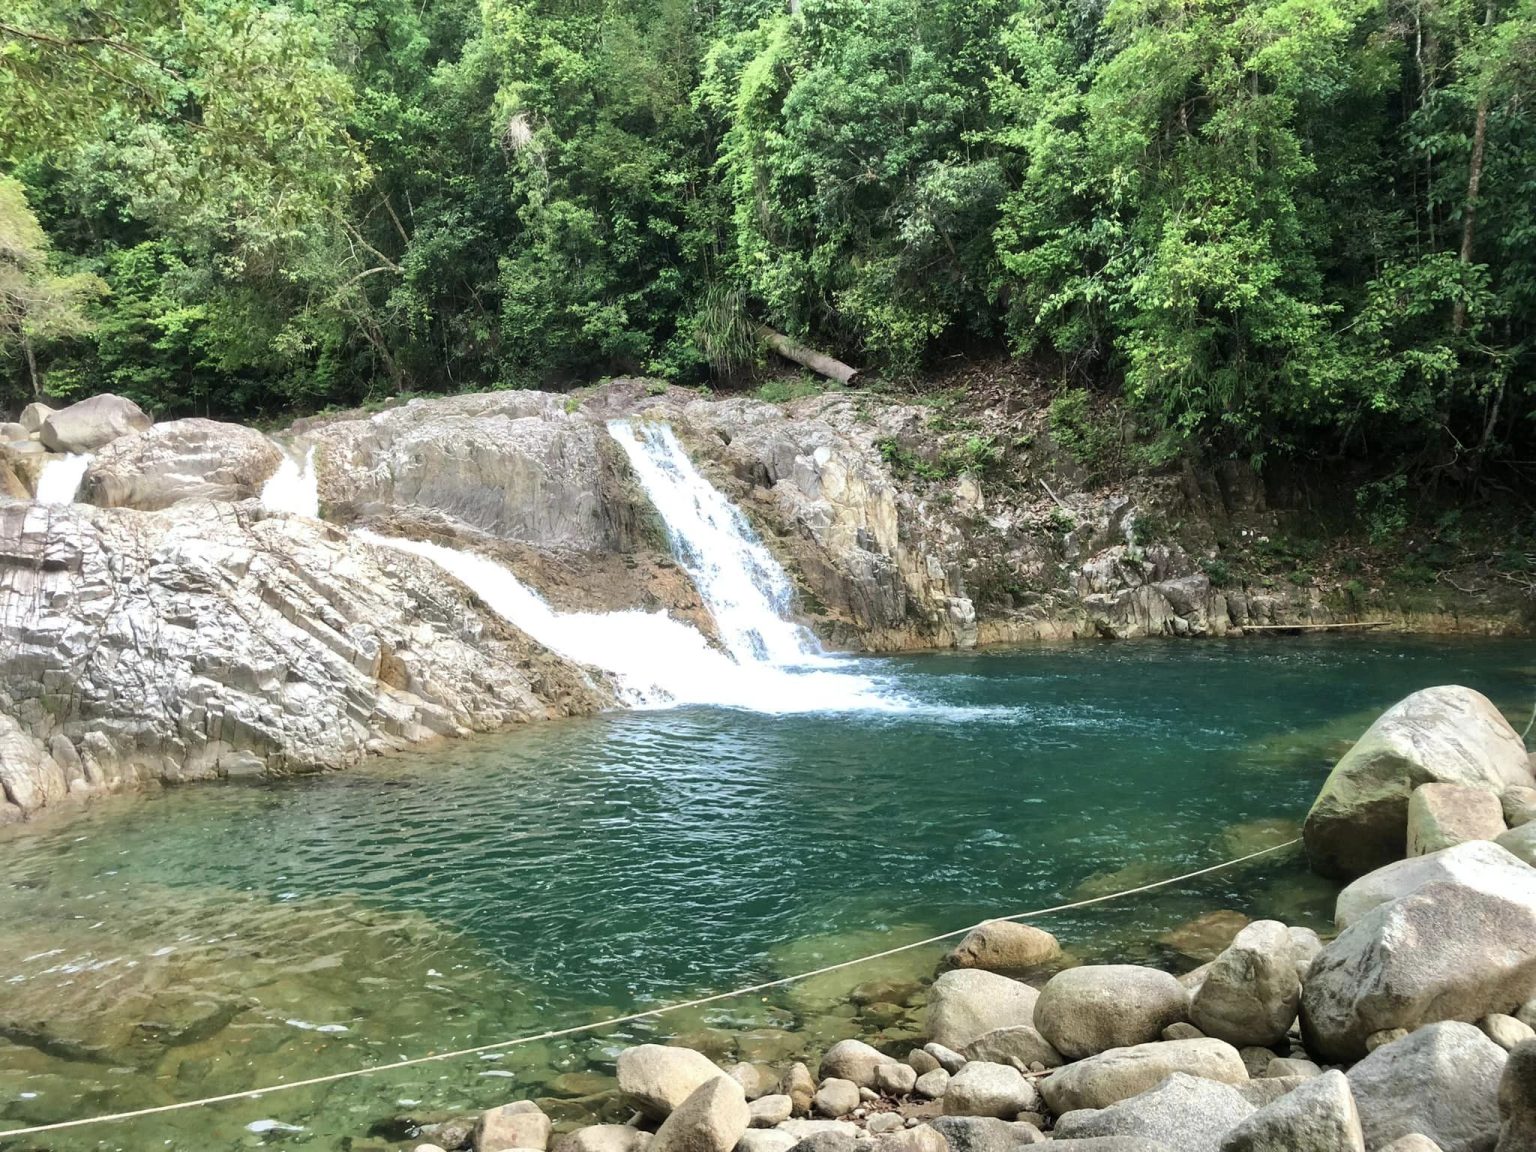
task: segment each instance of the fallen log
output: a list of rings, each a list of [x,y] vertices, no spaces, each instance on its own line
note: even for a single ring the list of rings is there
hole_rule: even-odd
[[[855,383],[860,374],[858,370],[832,357],[798,344],[782,333],[761,325],[758,329],[760,338],[779,355],[827,378],[849,385]]]

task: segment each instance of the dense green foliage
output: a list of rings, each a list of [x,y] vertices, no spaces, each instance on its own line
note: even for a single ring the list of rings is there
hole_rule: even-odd
[[[912,374],[951,352],[1011,348],[1074,387],[1122,392],[1140,423],[1223,453],[1390,454],[1465,474],[1536,439],[1536,0],[802,0],[437,0],[120,0],[109,7],[22,0],[0,22],[1,232],[28,238],[11,278],[31,293],[0,324],[10,402],[43,387],[56,397],[110,387],[162,412],[268,413],[403,391],[542,384],[631,370],[686,381],[731,374],[761,357],[757,327],[766,323],[890,377]]]

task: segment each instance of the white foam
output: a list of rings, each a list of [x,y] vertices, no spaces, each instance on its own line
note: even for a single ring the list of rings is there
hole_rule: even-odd
[[[51,456],[43,465],[38,476],[35,499],[38,503],[59,505],[74,503],[85,473],[93,459],[90,453],[69,453],[61,456]]]
[[[319,519],[318,483],[314,468],[315,447],[311,445],[301,462],[286,450],[277,471],[264,483],[259,498],[268,512],[293,514]]]

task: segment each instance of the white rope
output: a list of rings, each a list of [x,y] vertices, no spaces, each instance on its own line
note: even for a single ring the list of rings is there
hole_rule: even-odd
[[[255,1089],[169,1104],[23,1128],[0,1130],[0,1140],[144,1117],[234,1101],[255,1099],[269,1094],[299,1089],[441,1061],[460,1058],[622,1025],[788,985],[961,936],[980,925],[972,925],[852,959],[792,975],[657,1008],[484,1045],[408,1059]],[[989,919],[1020,920],[1073,910],[1153,890],[1216,872],[1299,844],[1298,838],[1171,878],[1088,899]]]

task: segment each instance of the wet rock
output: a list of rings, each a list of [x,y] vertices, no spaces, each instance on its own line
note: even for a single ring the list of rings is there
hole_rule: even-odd
[[[1189,997],[1183,986],[1172,975],[1153,969],[1130,965],[1096,965],[1069,969],[1057,974],[1041,989],[1032,1024],[1067,1059],[1077,1059],[1113,1048],[1132,1046],[1156,1040],[1166,1026],[1188,1018]]]
[[[1485,789],[1452,784],[1431,783],[1422,785],[1411,793],[1408,806],[1407,853],[1409,857],[1420,856],[1470,841],[1491,841],[1506,831],[1499,796]]]
[[[1241,1121],[1227,1133],[1220,1146],[1221,1152],[1365,1152],[1365,1144],[1359,1116],[1349,1083],[1343,1073],[1335,1070],[1318,1077]]]
[[[617,1124],[603,1124],[579,1128],[555,1140],[553,1152],[645,1152],[653,1138],[653,1134],[629,1125]]]
[[[950,1073],[939,1067],[935,1067],[917,1078],[914,1087],[915,1092],[920,1096],[930,1099],[939,1099],[945,1094],[950,1080]]]
[[[1038,1143],[1038,1131],[1031,1126],[991,1117],[945,1115],[930,1121],[932,1128],[943,1137],[950,1152],[1014,1152],[1018,1147]]]
[[[739,1033],[734,1037],[735,1047],[741,1059],[751,1062],[775,1065],[801,1056],[805,1051],[805,1037],[796,1033],[776,1028],[758,1028]]]
[[[1064,1061],[1062,1055],[1031,1025],[1017,1025],[992,1031],[983,1035],[965,1049],[965,1057],[970,1060],[978,1060],[1010,1065],[1022,1071],[1032,1070],[1036,1065],[1047,1068],[1060,1066]]]
[[[824,1077],[812,1101],[812,1111],[818,1115],[831,1119],[842,1117],[854,1111],[859,1105],[861,1101],[859,1086],[850,1080],[834,1077]]]
[[[1511,1051],[1501,1076],[1498,1093],[1498,1106],[1501,1125],[1496,1152],[1528,1152],[1536,1147],[1536,1040],[1527,1040]]]
[[[153,421],[133,401],[108,393],[103,393],[50,413],[43,419],[39,430],[41,443],[50,451],[72,453],[94,452],[120,437],[148,429]],[[28,415],[23,412],[23,424]]]
[[[1448,882],[1431,882],[1412,894],[1373,909],[1328,945],[1316,960],[1302,996],[1301,1020],[1307,1051],[1330,1062],[1364,1056],[1366,1037],[1383,1029],[1409,1028],[1444,1019],[1476,1020],[1492,1012],[1503,1012],[1536,994],[1536,876],[1503,884],[1496,893]]]
[[[1417,691],[1385,712],[1336,765],[1307,816],[1303,829],[1306,849],[1313,868],[1327,875],[1351,879],[1406,855],[1407,806],[1411,792],[1424,783],[1447,783],[1482,788],[1498,796],[1511,787],[1535,787],[1522,740],[1488,699],[1473,690],[1457,686],[1443,686]]]
[[[97,454],[86,471],[81,485],[81,499],[102,507],[127,507],[156,512],[186,498],[237,501],[257,496],[264,482],[277,470],[283,455],[265,435],[245,426],[197,418],[164,422],[137,434],[116,439]]]
[[[1182,1152],[1218,1152],[1224,1135],[1256,1110],[1231,1085],[1177,1074],[1152,1089],[1103,1109],[1083,1109],[1060,1116],[1054,1134],[1056,1140],[1074,1140],[1089,1137],[1132,1137],[1159,1142]]]
[[[750,1112],[739,1083],[719,1073],[715,1077],[702,1084],[673,1109],[657,1131],[650,1147],[650,1152],[732,1152],[750,1125]]]
[[[937,979],[930,990],[927,1012],[927,1033],[930,1040],[947,1048],[962,1050],[981,1036],[998,1028],[1032,1023],[1039,992],[1027,984],[993,973],[976,969],[960,969],[946,972]]]
[[[1507,1051],[1511,1051],[1520,1044],[1536,1038],[1536,1029],[1510,1015],[1494,1013],[1476,1022],[1479,1029],[1495,1043]]]
[[[943,1098],[944,1114],[954,1116],[979,1116],[1011,1119],[1019,1113],[1037,1108],[1040,1098],[1036,1089],[1015,1067],[972,1060],[951,1077]]]
[[[898,1064],[896,1060],[862,1041],[850,1039],[840,1041],[827,1051],[822,1058],[819,1071],[822,1078],[832,1077],[850,1081],[858,1087],[875,1087],[875,1071],[882,1066]]]
[[[1494,1146],[1499,1128],[1498,1090],[1508,1055],[1469,1023],[1447,1022],[1428,1025],[1403,1038],[1380,1047],[1352,1067],[1347,1074],[1358,1107],[1367,1148],[1380,1148],[1409,1133],[1420,1133],[1434,1140],[1446,1152],[1486,1152]]]
[[[770,1094],[759,1097],[749,1102],[750,1128],[771,1128],[791,1118],[793,1111],[793,1102],[790,1096],[783,1094]]]
[[[955,968],[973,968],[996,972],[1020,971],[1038,967],[1057,959],[1061,953],[1060,945],[1052,934],[1029,925],[1007,920],[989,920],[972,929],[946,959]]]
[[[777,1088],[778,1080],[770,1070],[764,1067],[745,1062],[739,1062],[726,1069],[726,1073],[741,1084],[746,1098],[749,1102],[771,1093]]]
[[[939,1043],[931,1042],[925,1044],[922,1050],[936,1059],[939,1065],[952,1074],[957,1073],[966,1062],[966,1058],[961,1054]]]
[[[1250,1078],[1237,1049],[1218,1039],[1206,1038],[1150,1043],[1109,1050],[1061,1068],[1039,1082],[1039,1088],[1051,1110],[1059,1115],[1078,1109],[1099,1109],[1140,1094],[1178,1073],[1231,1084],[1242,1083]]]
[[[1335,922],[1340,930],[1346,929],[1375,907],[1409,894],[1434,881],[1450,881],[1497,893],[1507,882],[1519,884],[1534,877],[1527,865],[1505,848],[1496,843],[1477,839],[1425,855],[1393,862],[1353,881],[1339,893],[1335,906]]]
[[[1277,921],[1265,920],[1250,924],[1237,934],[1231,945],[1217,958],[1190,1006],[1190,1020],[1206,1034],[1239,1046],[1271,1046],[1283,1039],[1296,1017],[1302,991],[1291,936],[1286,926]]]
[[[1536,822],[1527,822],[1496,837],[1496,844],[1527,865],[1536,866]]]
[[[722,1070],[704,1055],[686,1048],[647,1044],[623,1049],[617,1059],[617,1079],[620,1092],[645,1114],[663,1120],[704,1084],[723,1075]]]
[[[550,1119],[533,1102],[521,1101],[488,1110],[481,1115],[475,1128],[474,1143],[477,1152],[507,1152],[512,1149],[532,1149],[542,1152],[548,1148],[552,1127]]]
[[[893,1062],[877,1066],[874,1071],[874,1090],[888,1096],[901,1096],[910,1093],[914,1088],[917,1078],[917,1072],[906,1063]]]

